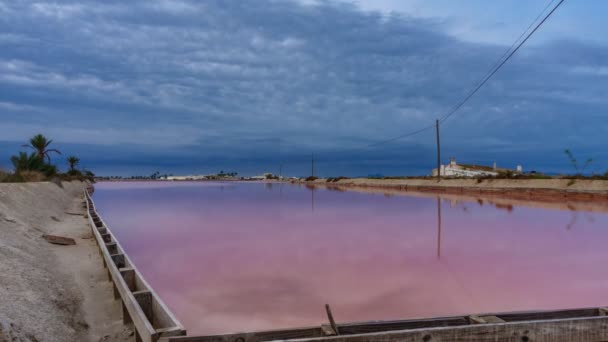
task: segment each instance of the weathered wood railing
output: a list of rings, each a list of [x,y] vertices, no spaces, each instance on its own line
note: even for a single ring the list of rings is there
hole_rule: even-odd
[[[89,190],[84,193],[86,201],[87,214],[92,231],[101,253],[104,265],[107,269],[109,280],[113,282],[115,299],[121,299],[123,311],[123,323],[128,324],[133,323],[135,333],[135,340],[145,342],[155,342],[164,337],[186,335],[185,329],[144,279],[135,266],[130,260],[119,243],[103,220],[96,211],[94,203],[91,198]]]
[[[482,341],[486,342],[521,341],[608,341],[608,309],[602,308],[520,312],[482,314],[478,315],[392,321],[379,321],[356,323],[337,324],[338,335],[326,326],[268,331],[219,335],[212,336],[172,337],[167,338],[167,342],[238,342],[291,341],[373,342],[414,341],[426,342],[439,341]]]

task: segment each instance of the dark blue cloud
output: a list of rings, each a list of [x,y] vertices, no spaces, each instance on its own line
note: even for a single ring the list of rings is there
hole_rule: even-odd
[[[444,20],[363,11],[349,3],[327,1],[311,6],[292,1],[155,1],[93,1],[82,4],[76,1],[31,2],[0,1],[0,154],[0,165],[8,166],[8,158],[28,136],[41,132],[54,138],[58,147],[79,154],[88,167],[103,173],[143,174],[152,172],[203,173],[225,168],[251,174],[276,169],[280,163],[295,175],[307,174],[310,152],[318,154],[320,172],[325,175],[406,174],[428,172],[434,161],[433,131],[371,149],[364,146],[432,123],[462,97],[504,51],[510,42],[483,43],[455,38]],[[605,90],[608,85],[608,45],[570,38],[527,46],[442,128],[443,154],[467,161],[514,165],[522,162],[526,168],[559,172],[568,167],[562,148],[570,148],[584,157],[596,157],[598,172],[608,168],[603,143],[607,131]],[[558,14],[546,25],[561,25]]]

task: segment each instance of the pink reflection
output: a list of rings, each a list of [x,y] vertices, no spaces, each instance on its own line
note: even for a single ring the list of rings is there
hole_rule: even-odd
[[[329,303],[338,322],[406,318],[480,312],[600,306],[608,302],[608,275],[599,267],[608,255],[605,248],[607,215],[585,213],[572,225],[573,212],[520,207],[502,208],[475,202],[452,203],[435,199],[332,191],[285,184],[241,183],[129,183],[100,183],[94,196],[98,208],[140,270],[191,333],[208,334],[325,324],[324,304]]]

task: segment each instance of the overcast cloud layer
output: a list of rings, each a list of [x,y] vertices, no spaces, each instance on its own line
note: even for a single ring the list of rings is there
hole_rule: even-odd
[[[0,164],[9,169],[8,159],[29,136],[39,132],[54,138],[54,144],[63,151],[80,155],[84,166],[100,174],[199,173],[234,170],[246,175],[276,170],[281,162],[286,173],[301,175],[308,173],[310,152],[316,152],[320,175],[414,174],[429,173],[434,161],[434,132],[430,130],[413,137],[372,148],[365,146],[433,123],[463,97],[546,4],[540,0],[524,6],[518,2],[504,1],[510,9],[488,26],[488,18],[480,19],[480,28],[468,17],[465,22],[472,26],[458,26],[464,19],[442,11],[433,17],[433,7],[395,7],[399,12],[390,12],[390,2],[364,2],[357,6],[348,2],[280,1],[177,1],[0,1]],[[595,157],[594,172],[608,170],[607,135],[608,44],[594,32],[595,24],[573,23],[573,12],[581,19],[582,7],[605,6],[595,1],[572,4],[567,3],[477,96],[442,127],[443,157],[455,156],[463,162],[492,163],[555,172],[570,171],[562,150],[569,147],[581,158]],[[473,1],[469,4],[476,12],[493,5]],[[511,18],[524,24],[518,30],[508,23]],[[371,5],[385,3],[386,9]]]

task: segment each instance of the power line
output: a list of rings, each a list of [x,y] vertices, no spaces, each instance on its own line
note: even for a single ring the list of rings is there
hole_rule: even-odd
[[[457,111],[484,86],[487,82],[523,45],[544,23],[557,9],[565,0],[561,0],[534,28],[531,32],[530,29],[556,0],[550,0],[549,2],[538,15],[514,42],[496,62],[485,75],[477,84],[477,85],[463,100],[459,102],[447,113],[439,120],[442,124]],[[373,147],[418,134],[435,127],[435,125],[429,125],[405,134],[381,141],[365,146],[364,148]],[[524,35],[525,39],[521,40]],[[529,30],[530,32],[526,35]]]
[[[385,140],[367,145],[363,148],[375,147],[374,146],[380,145],[394,141],[407,137],[415,135],[435,127],[435,125],[430,125],[422,128],[402,135]]]
[[[444,122],[449,118],[480,90],[483,85],[500,69],[526,42],[548,19],[559,7],[565,0],[560,0],[560,2],[538,23],[531,32],[527,34],[525,38],[508,54],[506,58],[487,75],[481,81],[462,101],[443,117],[439,120],[442,124]]]

